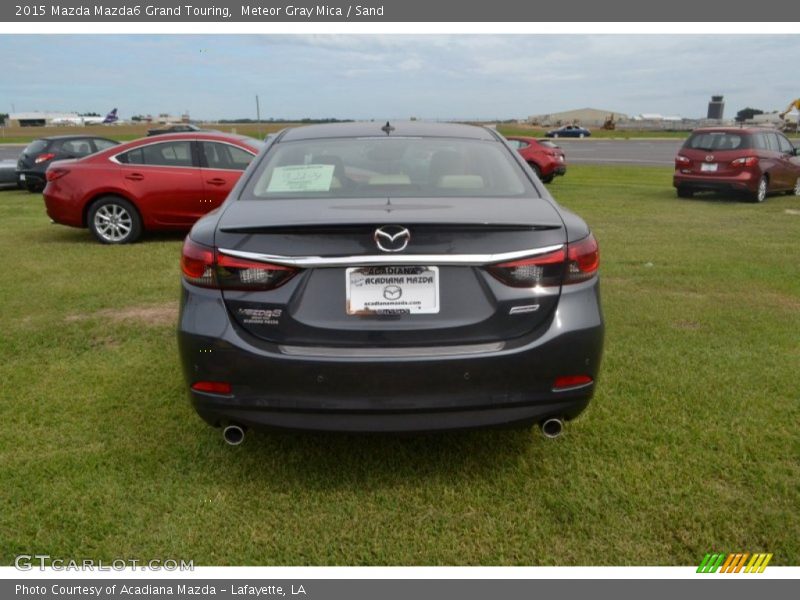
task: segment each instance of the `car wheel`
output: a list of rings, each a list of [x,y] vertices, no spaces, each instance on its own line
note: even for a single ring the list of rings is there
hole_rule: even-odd
[[[542,180],[541,170],[540,169],[536,163],[530,162],[528,163],[530,167],[535,173],[538,179]]]
[[[27,183],[26,182],[25,187],[29,193],[35,193],[39,192],[44,188],[42,188],[38,185],[34,183]]]
[[[799,176],[796,180],[793,190],[793,195],[798,196],[800,196],[800,178]]]
[[[694,190],[691,189],[691,188],[683,187],[676,188],[677,196],[680,198],[692,198],[694,194]]]
[[[540,177],[541,181],[546,184],[548,184],[552,182],[554,178],[554,175],[550,174],[552,175],[550,175],[546,177]]]
[[[586,136],[582,133],[580,133],[579,135],[579,139],[580,137],[581,139],[585,137]]]
[[[119,244],[132,243],[140,237],[142,230],[141,218],[135,207],[127,200],[114,196],[105,196],[96,201],[92,206],[88,215],[88,226],[95,238],[102,243],[109,244]]]
[[[752,196],[752,201],[759,203],[763,202],[766,198],[768,189],[768,181],[766,176],[762,176],[759,181],[756,192]]]
[[[559,136],[560,135],[556,133],[555,135],[554,133],[552,137],[554,138],[558,138]]]

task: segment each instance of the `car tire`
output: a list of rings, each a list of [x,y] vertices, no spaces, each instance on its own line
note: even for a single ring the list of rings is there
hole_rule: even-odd
[[[26,183],[25,185],[25,189],[30,193],[37,193],[42,191],[43,189],[44,188],[39,185],[34,183]]]
[[[586,136],[582,133],[580,133],[579,135],[579,139],[580,137],[581,139],[585,137]]]
[[[530,167],[534,172],[539,180],[543,181],[540,168],[539,168],[537,164],[533,162],[528,163]]]
[[[686,187],[677,187],[676,190],[677,196],[680,198],[692,198],[694,194],[694,190],[690,188]]]
[[[796,180],[793,190],[790,191],[790,195],[791,194],[795,196],[800,196],[800,178],[799,176]]]
[[[556,133],[555,135],[554,133],[552,137],[554,138],[558,138],[559,136],[560,135]]]
[[[137,209],[132,203],[118,196],[103,196],[93,203],[88,213],[87,226],[98,241],[105,244],[125,244],[135,242],[142,234],[142,221]]]
[[[766,198],[768,191],[768,179],[766,176],[762,176],[759,181],[756,191],[752,193],[751,200],[757,203],[762,203]]]

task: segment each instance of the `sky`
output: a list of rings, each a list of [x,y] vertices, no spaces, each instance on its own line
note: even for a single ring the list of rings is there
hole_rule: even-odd
[[[117,106],[123,119],[136,114],[181,113],[188,111],[193,119],[256,118],[255,95],[259,96],[262,118],[344,118],[509,119],[586,107],[637,115],[645,112],[704,118],[711,94],[724,94],[726,118],[747,106],[769,111],[783,108],[799,95],[800,35],[296,35],[5,35],[0,35],[0,56],[4,57],[0,88],[0,112],[47,110],[103,113]]]

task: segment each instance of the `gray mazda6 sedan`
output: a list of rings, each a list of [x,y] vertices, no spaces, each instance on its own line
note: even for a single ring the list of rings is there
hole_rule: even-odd
[[[183,368],[195,410],[212,426],[221,427],[227,443],[240,444],[248,428],[269,427],[315,430],[389,432],[427,431],[538,423],[547,437],[560,435],[564,422],[581,414],[593,394],[601,359],[604,329],[599,296],[597,243],[584,220],[557,204],[517,152],[496,131],[467,125],[416,122],[368,123],[311,125],[284,131],[270,139],[219,209],[198,220],[186,239],[182,251],[182,296],[178,336]]]

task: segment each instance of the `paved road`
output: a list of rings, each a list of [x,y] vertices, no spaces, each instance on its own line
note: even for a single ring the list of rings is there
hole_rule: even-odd
[[[9,159],[16,159],[22,150],[26,145],[20,145],[0,144],[0,160]]]
[[[553,141],[562,147],[566,155],[568,164],[611,164],[653,166],[672,166],[676,154],[684,140],[680,139],[662,140],[614,140],[586,139],[576,140],[558,139]]]

